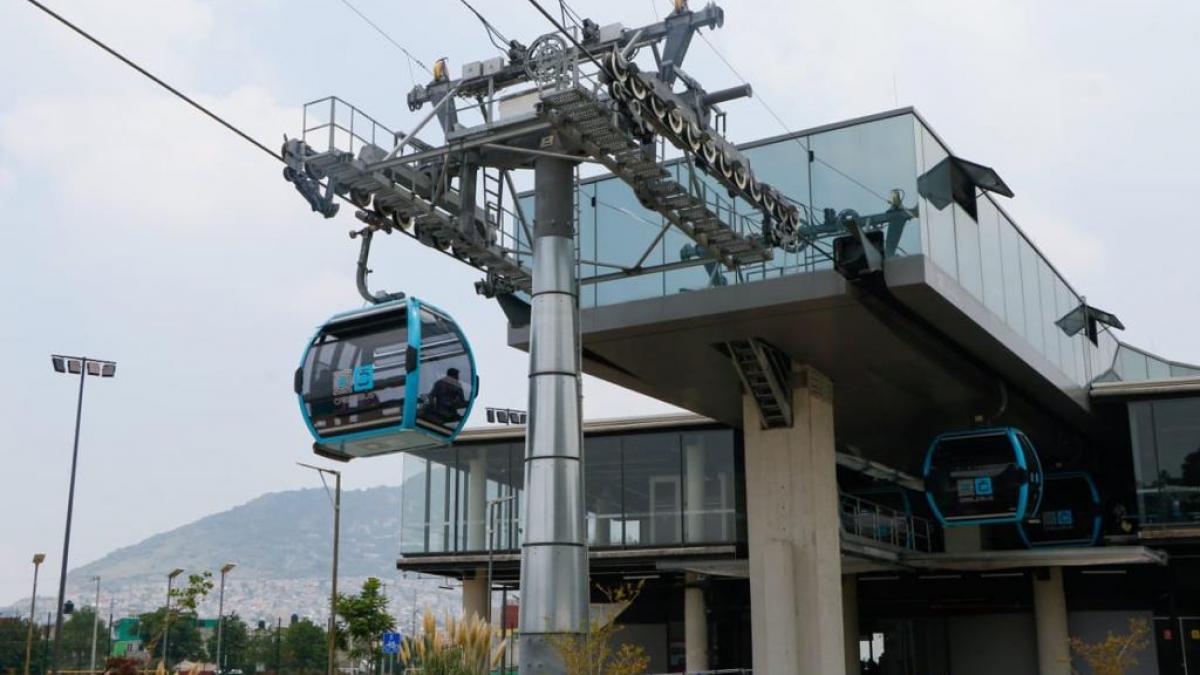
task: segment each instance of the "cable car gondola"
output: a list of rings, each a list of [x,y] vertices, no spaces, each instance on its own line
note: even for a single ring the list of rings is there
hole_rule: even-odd
[[[314,453],[343,462],[355,458],[446,446],[456,438],[469,414],[477,393],[477,376],[471,348],[458,326],[445,312],[414,298],[401,298],[333,316],[316,332],[305,351],[293,382],[304,420],[315,441]]]
[[[1043,504],[1037,518],[1017,523],[1017,530],[1023,542],[1030,548],[1057,546],[1074,546],[1079,547],[1094,546],[1099,542],[1102,532],[1102,514],[1100,494],[1094,481],[1088,473],[1081,471],[1046,474]]]
[[[1038,512],[1042,490],[1042,468],[1034,446],[1022,431],[1006,427],[943,433],[934,439],[925,458],[923,473],[926,485],[926,497],[935,518],[944,526],[953,526],[1020,522]]]

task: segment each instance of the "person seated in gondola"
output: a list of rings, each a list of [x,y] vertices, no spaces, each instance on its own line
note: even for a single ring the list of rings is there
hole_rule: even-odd
[[[461,410],[465,409],[468,404],[462,385],[459,379],[459,369],[451,367],[446,371],[446,375],[435,382],[421,411],[420,417],[432,422],[448,426],[460,420],[462,416]]]

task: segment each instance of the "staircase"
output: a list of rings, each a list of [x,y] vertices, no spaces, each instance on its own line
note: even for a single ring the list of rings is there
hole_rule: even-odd
[[[766,261],[772,257],[771,247],[758,235],[748,235],[731,226],[720,214],[723,210],[736,217],[732,204],[715,189],[698,179],[694,170],[686,182],[682,182],[666,170],[653,151],[653,147],[640,144],[621,124],[620,117],[608,107],[608,103],[583,89],[577,87],[542,95],[542,110],[553,125],[569,139],[576,142],[614,174],[632,187],[643,206],[660,214],[724,265],[732,269],[744,264]]]
[[[747,340],[729,341],[725,345],[746,391],[752,395],[758,409],[763,428],[791,427],[792,421],[791,361],[787,355],[762,340],[752,338]]]

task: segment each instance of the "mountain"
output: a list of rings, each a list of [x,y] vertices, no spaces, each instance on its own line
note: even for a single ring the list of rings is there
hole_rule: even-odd
[[[237,612],[246,620],[285,618],[294,613],[323,621],[328,614],[332,535],[332,503],[323,488],[267,493],[235,508],[209,516],[118,550],[69,572],[67,597],[80,605],[93,603],[93,576],[102,577],[102,609],[107,611],[111,599],[117,617],[154,609],[165,602],[167,572],[179,566],[188,573],[209,570],[218,583],[219,569],[226,561],[238,564],[226,579],[225,612]],[[400,487],[382,487],[342,492],[341,542],[339,564],[339,592],[355,592],[369,575],[383,579],[393,600],[393,613],[408,620],[414,607],[431,606],[439,613],[459,607],[458,595],[445,580],[401,576],[394,567],[399,548],[400,516]],[[217,614],[217,588],[201,608],[202,617]],[[28,598],[18,601],[2,613],[28,612]],[[39,607],[52,607],[39,597]]]

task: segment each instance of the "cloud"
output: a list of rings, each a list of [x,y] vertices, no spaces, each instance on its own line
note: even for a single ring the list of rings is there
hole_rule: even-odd
[[[8,157],[6,170],[43,185],[54,198],[52,208],[75,217],[103,212],[115,227],[127,229],[151,228],[181,236],[203,236],[217,230],[237,229],[247,237],[255,237],[255,224],[282,221],[297,214],[300,200],[280,197],[291,188],[280,177],[281,166],[219,125],[166,93],[150,92],[135,96],[97,94],[41,96],[24,101],[0,118],[0,156]],[[296,112],[277,103],[263,88],[245,85],[225,95],[198,95],[198,101],[260,139],[274,139],[296,124]]]

